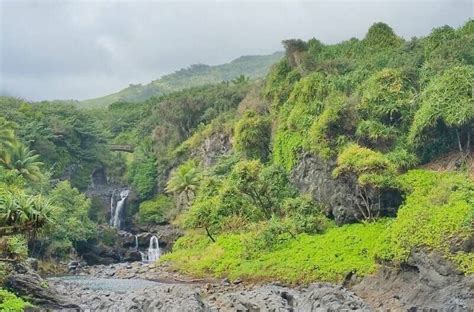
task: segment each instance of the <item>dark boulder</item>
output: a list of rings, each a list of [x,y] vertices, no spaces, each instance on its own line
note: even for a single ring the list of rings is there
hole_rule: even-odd
[[[309,154],[303,154],[298,163],[292,171],[290,177],[291,180],[296,186],[300,192],[310,194],[319,203],[323,205],[324,211],[327,216],[334,219],[337,224],[353,223],[359,220],[363,217],[358,207],[363,206],[363,202],[358,191],[356,177],[346,177],[334,178],[332,172],[335,167],[334,160],[324,160],[317,156]],[[378,194],[368,194],[372,201],[380,204],[380,216],[394,216],[401,202],[401,193],[394,191],[384,192],[378,198]]]
[[[40,277],[38,274],[29,267],[27,263],[13,264],[13,271],[9,274],[5,280],[5,287],[36,305],[53,309],[79,309],[79,306],[68,301],[65,297],[60,295],[54,288],[49,287],[48,282]]]
[[[142,259],[140,252],[136,250],[127,250],[124,254],[122,260],[122,261],[129,262],[141,261]]]

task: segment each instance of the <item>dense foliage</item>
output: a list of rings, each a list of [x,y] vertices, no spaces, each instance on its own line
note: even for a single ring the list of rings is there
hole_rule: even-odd
[[[28,242],[41,240],[40,256],[64,258],[78,245],[101,239],[112,247],[115,230],[104,224],[108,211],[98,199],[87,199],[83,192],[94,188],[91,177],[96,170],[106,173],[106,183],[132,188],[126,215],[136,225],[148,227],[169,223],[183,227],[187,233],[176,242],[173,252],[164,258],[175,268],[193,275],[256,279],[279,279],[286,282],[341,281],[349,274],[365,275],[375,271],[382,260],[402,264],[416,251],[435,252],[454,262],[461,272],[473,273],[474,254],[464,246],[472,237],[474,185],[468,176],[472,160],[470,142],[474,126],[474,101],[472,90],[474,75],[474,31],[473,20],[458,29],[446,26],[435,29],[425,38],[402,39],[387,24],[375,23],[362,40],[352,39],[328,46],[315,39],[284,41],[285,56],[273,66],[265,81],[254,81],[244,58],[231,76],[223,78],[210,67],[196,66],[166,77],[147,86],[132,86],[124,91],[92,102],[110,106],[83,111],[71,104],[60,102],[29,103],[19,99],[0,98],[0,232],[1,257],[20,261],[32,253],[26,247]],[[322,162],[332,178],[353,188],[360,215],[354,223],[337,227],[326,205],[299,191],[293,177],[303,155],[309,155]],[[391,218],[379,217],[383,194],[403,194],[403,203]],[[444,174],[414,167],[434,161],[448,152],[453,159]],[[216,75],[225,82],[213,84]],[[163,87],[169,82],[174,88]]]
[[[473,83],[472,69],[473,63],[472,50],[462,45],[474,42],[473,21],[458,29],[443,27],[436,29],[426,38],[414,38],[408,41],[398,37],[388,25],[381,23],[374,24],[362,40],[353,39],[334,45],[326,45],[315,39],[283,41],[287,55],[272,68],[261,91],[268,108],[236,114],[233,136],[234,153],[224,157],[213,166],[203,168],[189,204],[189,209],[179,221],[191,231],[177,242],[173,253],[165,258],[175,267],[185,272],[201,276],[209,273],[219,277],[258,279],[278,279],[296,283],[317,280],[340,281],[350,273],[362,276],[374,271],[381,260],[402,263],[416,250],[434,251],[453,261],[462,272],[472,273],[472,253],[462,248],[472,233],[473,202],[472,183],[464,173],[437,173],[420,170],[406,171],[435,159],[447,151],[458,150],[455,170],[469,170],[471,134],[474,128],[472,87]],[[361,224],[345,225],[338,228],[322,212],[324,207],[296,190],[287,178],[306,152],[315,155],[333,166],[333,178],[343,181],[354,181]],[[380,219],[381,197],[387,192],[405,194],[404,201],[395,219]]]
[[[4,289],[0,288],[0,311],[17,312],[21,312],[31,305],[26,302],[22,299],[18,297],[14,294]]]

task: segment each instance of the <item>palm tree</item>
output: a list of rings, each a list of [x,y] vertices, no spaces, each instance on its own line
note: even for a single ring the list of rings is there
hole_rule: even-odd
[[[7,122],[4,118],[0,118],[0,152],[14,144],[15,140],[14,131],[13,132],[14,124],[11,122]]]
[[[41,195],[29,195],[21,191],[10,191],[0,190],[0,236],[14,235],[22,233],[27,233],[34,237],[38,230],[47,224],[53,222],[53,218],[55,210],[54,206],[50,200]]]
[[[235,84],[247,84],[245,83],[249,82],[250,78],[244,75],[240,75],[238,76],[231,81]]]
[[[27,147],[19,142],[15,142],[14,144],[0,153],[0,165],[7,169],[11,170],[15,170],[26,179],[33,181],[38,181],[42,176],[40,168],[42,165],[42,163],[38,161],[39,155],[36,154]]]
[[[179,195],[184,193],[186,197],[188,204],[190,200],[189,194],[191,193],[194,196],[200,181],[200,173],[201,173],[199,169],[194,161],[188,161],[180,166],[172,173],[170,178],[167,184],[166,191],[172,193],[174,193]]]

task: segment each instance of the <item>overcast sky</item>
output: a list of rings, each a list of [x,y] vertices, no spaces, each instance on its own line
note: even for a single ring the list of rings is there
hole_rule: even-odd
[[[282,49],[281,40],[291,38],[307,39],[315,37],[325,43],[333,43],[353,37],[361,38],[373,22],[382,21],[391,25],[398,34],[406,38],[426,35],[432,28],[446,24],[457,27],[474,15],[473,0],[453,0],[347,1],[211,1],[131,1],[58,1],[0,0],[0,94],[18,96],[31,100],[54,99],[83,99],[95,97],[118,91],[131,83],[146,83],[162,75],[196,63],[215,64],[224,63],[242,55],[269,54]]]

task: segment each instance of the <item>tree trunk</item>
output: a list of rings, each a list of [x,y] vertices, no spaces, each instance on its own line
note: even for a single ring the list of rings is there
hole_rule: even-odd
[[[215,242],[215,240],[210,233],[208,227],[205,227],[206,232],[208,237],[210,238],[212,242]]]
[[[456,133],[458,142],[458,147],[461,154],[462,154],[463,151],[462,146],[460,135],[458,129],[456,129]]]

